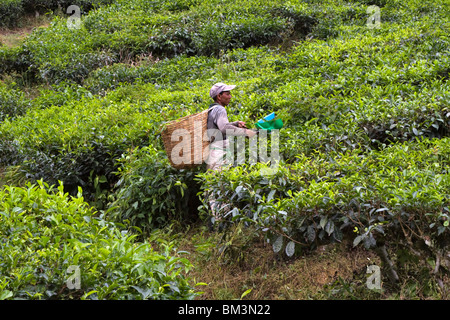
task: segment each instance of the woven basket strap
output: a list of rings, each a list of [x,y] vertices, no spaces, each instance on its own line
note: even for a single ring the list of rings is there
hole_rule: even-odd
[[[212,111],[214,109],[219,106],[222,106],[219,104],[214,104],[212,107],[208,108],[208,111]]]

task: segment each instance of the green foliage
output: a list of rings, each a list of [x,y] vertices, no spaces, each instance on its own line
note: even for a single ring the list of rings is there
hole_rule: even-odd
[[[207,77],[213,77],[215,73],[214,66],[218,63],[217,59],[204,57],[194,57],[188,58],[185,56],[179,56],[174,58],[154,61],[149,57],[144,59],[139,65],[135,66],[124,63],[117,63],[112,65],[97,69],[91,73],[87,79],[86,78],[82,85],[89,89],[92,93],[104,95],[108,91],[113,91],[118,88],[132,84],[138,84],[151,83],[156,85],[160,88],[167,87],[179,83],[181,79],[187,83],[192,83],[199,79]]]
[[[178,255],[172,243],[159,243],[160,253],[155,250],[150,242],[136,242],[135,235],[131,235],[122,226],[113,224],[107,220],[107,213],[99,214],[88,205],[81,196],[81,188],[77,197],[71,197],[64,192],[61,184],[56,188],[50,187],[41,181],[36,185],[28,185],[23,188],[7,186],[0,191],[0,232],[2,239],[0,246],[0,272],[2,280],[0,287],[0,298],[5,299],[101,299],[127,300],[154,299],[191,299],[196,296],[185,275],[191,267],[188,260]],[[72,272],[69,266],[78,266],[80,270],[80,288],[71,287],[66,284],[71,281]]]
[[[104,50],[100,50],[93,47],[92,40],[88,35],[85,29],[68,28],[66,19],[55,17],[53,20],[50,28],[38,28],[29,36],[23,45],[24,51],[21,58],[34,67],[29,71],[34,73],[38,79],[46,83],[57,84],[63,82],[72,82],[79,83],[94,69],[116,62],[114,54]],[[48,31],[53,29],[51,39]],[[85,41],[78,41],[84,37]]]
[[[81,185],[85,199],[98,208],[108,208],[108,218],[129,223],[144,236],[174,220],[185,222],[198,209],[201,217],[210,218],[205,192],[213,192],[218,200],[230,204],[224,224],[236,224],[235,233],[223,233],[223,256],[243,258],[239,249],[250,245],[252,232],[266,237],[277,254],[291,257],[325,243],[348,239],[369,249],[392,243],[417,256],[412,261],[434,260],[433,275],[448,269],[449,219],[449,147],[450,120],[449,99],[449,8],[446,1],[266,1],[252,0],[226,3],[197,0],[164,1],[128,0],[105,4],[82,14],[80,29],[69,29],[65,18],[55,18],[48,28],[37,28],[17,48],[0,47],[0,72],[20,85],[16,87],[1,86],[0,164],[9,176],[17,175],[15,182],[44,180],[51,184],[63,181],[65,190],[74,196]],[[228,109],[229,121],[244,120],[250,126],[264,115],[276,111],[286,124],[280,133],[280,162],[274,175],[260,175],[269,164],[237,164],[219,175],[209,175],[202,170],[176,171],[169,166],[160,137],[160,128],[165,122],[206,109],[211,101],[207,92],[214,82],[238,84]],[[368,28],[368,5],[380,6],[381,24],[379,28]],[[19,88],[29,83],[45,86],[34,99],[25,99]]]
[[[49,28],[35,30],[23,45],[23,51],[17,59],[34,67],[28,70],[37,80],[52,83],[64,81],[82,82],[90,73],[98,68],[120,62],[127,62],[141,55],[150,54],[155,57],[172,57],[185,54],[189,56],[197,55],[218,56],[224,51],[262,45],[273,45],[287,43],[292,39],[303,38],[311,33],[314,37],[325,38],[336,34],[336,27],[346,21],[360,21],[363,17],[364,8],[359,5],[341,6],[333,2],[321,5],[300,3],[288,4],[275,0],[268,2],[262,2],[255,0],[223,6],[207,2],[193,1],[186,4],[182,3],[150,2],[136,0],[132,2],[119,1],[109,4],[105,3],[94,10],[82,15],[80,28],[69,28],[65,19],[55,17]]]
[[[2,0],[0,3],[0,27],[16,27],[21,25],[21,19],[27,14],[34,14],[37,12],[44,14],[50,11],[55,11],[61,8],[64,12],[72,5],[79,6],[81,14],[85,14],[95,8],[105,5],[111,4],[113,0],[37,0]]]
[[[24,11],[23,7],[22,0],[2,0],[0,3],[0,27],[13,27],[17,25],[17,21],[22,15]]]
[[[205,191],[212,192],[219,201],[230,204],[231,208],[225,214],[229,221],[243,220],[251,224],[256,224],[269,240],[275,241],[278,252],[292,241],[297,246],[315,248],[319,245],[331,241],[342,241],[344,234],[355,232],[354,245],[362,244],[369,249],[390,241],[400,241],[415,251],[417,243],[427,243],[426,250],[432,251],[436,256],[448,246],[449,234],[448,214],[449,176],[446,169],[449,159],[448,138],[439,140],[426,140],[400,145],[396,145],[381,151],[373,151],[362,157],[358,151],[338,154],[325,158],[317,157],[313,158],[301,157],[295,164],[289,165],[282,162],[273,175],[262,175],[265,165],[239,166],[218,175],[206,173],[200,175]]]
[[[62,106],[68,104],[73,100],[87,100],[93,97],[90,91],[83,87],[78,85],[74,85],[70,83],[62,83],[58,85],[54,85],[50,88],[45,87],[39,90],[38,96],[34,98],[32,102],[33,108],[40,109],[44,109],[50,107],[58,106]]]
[[[30,100],[26,99],[23,93],[19,90],[12,88],[7,87],[9,86],[0,85],[0,124],[4,119],[8,118],[12,119],[18,116],[25,114],[27,110],[30,105]]]
[[[117,180],[114,173],[116,168],[115,160],[129,148],[135,145],[146,145],[150,130],[156,130],[152,126],[157,119],[146,119],[143,113],[131,108],[125,104],[120,105],[112,104],[104,100],[86,99],[81,102],[76,101],[62,106],[53,106],[45,109],[37,108],[30,109],[26,117],[22,117],[18,122],[5,121],[2,126],[2,139],[0,143],[2,152],[1,161],[3,165],[21,164],[21,170],[28,180],[35,181],[41,179],[53,184],[60,180],[65,182],[66,190],[72,194],[76,194],[78,186],[85,188],[87,197],[96,192],[95,179],[99,178],[103,189],[107,189]]]
[[[128,220],[132,225],[137,227],[147,234],[155,228],[161,228],[174,220],[187,222],[193,217],[199,203],[197,193],[199,189],[194,180],[195,175],[198,170],[174,170],[169,164],[164,152],[150,146],[136,150],[119,160],[122,166],[119,173],[120,179],[116,185],[116,199],[110,206],[114,208],[112,216],[115,220],[120,221]]]
[[[27,77],[28,73],[28,68],[29,66],[25,58],[24,48],[20,46],[9,48],[5,46],[0,46],[0,70],[1,74],[12,74],[19,73],[23,78]]]

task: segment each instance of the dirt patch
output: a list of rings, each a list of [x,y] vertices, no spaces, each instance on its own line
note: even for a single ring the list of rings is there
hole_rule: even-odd
[[[21,21],[21,26],[19,27],[9,29],[7,28],[0,28],[0,44],[9,47],[14,47],[19,45],[35,28],[40,27],[49,27],[52,18],[48,15],[40,15],[30,14],[23,17]]]
[[[200,282],[208,283],[200,289],[204,292],[198,299],[203,300],[222,300],[239,299],[244,292],[251,289],[244,299],[253,300],[293,300],[314,299],[319,291],[339,279],[352,279],[353,275],[366,268],[370,264],[375,263],[379,260],[374,254],[361,248],[353,249],[344,243],[324,246],[313,252],[298,256],[292,259],[281,258],[274,254],[271,246],[262,241],[253,242],[240,256],[226,256],[218,254],[219,250],[213,246],[216,239],[208,239],[209,246],[201,253],[198,246],[191,242],[189,246],[182,249],[191,252],[190,260],[195,265],[189,276]]]
[[[376,258],[372,254],[360,249],[349,251],[340,244],[336,244],[321,248],[314,252],[296,258],[291,261],[280,261],[275,264],[273,268],[267,269],[264,273],[254,274],[250,278],[253,282],[253,294],[252,299],[287,299],[291,300],[302,299],[309,299],[325,286],[331,284],[339,278],[346,279],[350,279],[356,271],[366,267],[370,259]],[[266,254],[271,255],[268,251]]]

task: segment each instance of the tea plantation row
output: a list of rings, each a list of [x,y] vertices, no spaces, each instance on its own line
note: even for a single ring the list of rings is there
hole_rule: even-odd
[[[260,1],[230,2],[223,6],[220,0],[215,2],[191,1],[125,1],[121,0],[82,15],[79,28],[69,28],[67,18],[55,19],[49,29],[36,30],[25,42],[22,46],[14,50],[0,51],[1,72],[24,72],[28,78],[34,81],[44,81],[52,84],[64,81],[82,82],[97,68],[120,62],[127,62],[142,55],[149,55],[160,58],[171,57],[182,54],[190,55],[218,55],[224,51],[237,48],[247,48],[254,45],[284,43],[292,39],[302,39],[308,34],[318,38],[324,38],[336,32],[336,28],[342,24],[364,24],[366,6],[359,3],[335,2],[302,3],[288,4],[282,1]]]
[[[50,186],[62,181],[66,192],[76,198],[81,186],[84,199],[105,214],[105,220],[126,221],[146,235],[174,219],[184,221],[194,213],[206,219],[209,213],[204,191],[214,192],[219,199],[232,205],[227,215],[229,223],[240,221],[256,227],[257,235],[263,235],[274,244],[275,251],[291,256],[325,243],[350,238],[354,244],[380,251],[388,245],[405,247],[423,260],[432,260],[432,271],[439,277],[448,272],[449,216],[449,156],[448,139],[450,127],[449,90],[449,16],[446,1],[377,1],[382,19],[380,29],[367,26],[369,1],[301,2],[258,1],[230,2],[227,6],[201,1],[152,2],[133,0],[100,7],[83,15],[81,29],[68,29],[65,19],[56,18],[49,28],[36,29],[18,48],[0,48],[0,58],[4,82],[0,87],[0,165],[6,169],[6,177],[12,184],[43,179]],[[274,175],[268,177],[259,173],[270,164],[237,165],[220,175],[206,174],[204,168],[177,171],[170,167],[160,139],[160,126],[167,121],[205,109],[211,101],[208,95],[210,85],[220,81],[237,84],[229,110],[230,121],[243,120],[250,125],[268,113],[276,111],[286,124],[280,132],[280,162]],[[25,83],[41,87],[38,97],[30,98],[22,92]]]
[[[0,245],[0,276],[0,299],[110,299],[114,300],[131,299],[192,299],[195,295],[192,285],[184,275],[192,266],[190,262],[177,254],[171,243],[160,243],[158,253],[149,242],[136,241],[136,236],[127,231],[127,226],[113,224],[104,213],[100,215],[81,197],[81,193],[76,197],[69,197],[61,184],[55,189],[40,180],[35,186],[29,185],[22,187],[7,186],[0,190],[0,210],[1,218],[0,231],[2,238]],[[73,273],[78,268],[78,277]]]
[[[26,15],[44,14],[55,11],[62,8],[66,9],[70,6],[74,5],[80,7],[80,13],[87,13],[92,9],[103,5],[110,4],[114,1],[111,0],[2,0],[0,3],[0,27],[10,27],[8,28],[20,27],[24,25],[23,20]]]

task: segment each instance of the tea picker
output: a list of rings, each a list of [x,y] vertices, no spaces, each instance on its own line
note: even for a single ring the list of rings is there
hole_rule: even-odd
[[[216,83],[211,88],[209,94],[214,101],[207,110],[180,118],[176,120],[166,122],[163,126],[161,134],[165,149],[171,165],[177,169],[188,169],[196,167],[206,162],[208,170],[216,171],[220,171],[230,165],[227,161],[227,152],[230,152],[230,145],[226,135],[235,136],[245,136],[250,138],[256,135],[259,130],[270,130],[279,129],[284,125],[281,119],[277,119],[275,113],[269,115],[258,121],[255,125],[258,130],[248,129],[244,121],[229,122],[226,109],[232,97],[230,91],[237,87],[234,85],[229,85],[222,83]],[[221,215],[219,211],[226,210],[227,204],[220,205],[213,195],[207,195],[214,220],[221,220]],[[204,139],[206,133],[209,139]]]

